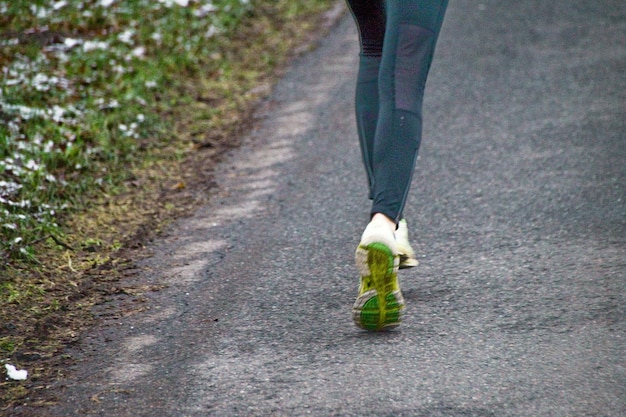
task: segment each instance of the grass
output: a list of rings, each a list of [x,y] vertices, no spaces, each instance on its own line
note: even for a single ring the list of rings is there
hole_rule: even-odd
[[[228,41],[228,35],[242,19],[254,11],[249,0],[228,0],[205,2],[135,0],[131,1],[10,1],[0,2],[0,27],[6,28],[2,36],[0,58],[3,75],[0,100],[2,124],[0,128],[0,201],[3,205],[0,216],[3,237],[0,249],[4,257],[37,260],[36,243],[50,235],[62,239],[63,231],[56,219],[84,204],[79,197],[87,191],[99,188],[114,189],[128,174],[126,167],[138,164],[136,156],[148,148],[166,144],[168,127],[159,115],[168,107],[192,102],[189,94],[163,95],[163,89],[177,90],[183,80],[207,76],[217,83],[234,76],[228,60],[221,57],[220,51]]]
[[[323,13],[336,3],[332,0],[286,1],[212,0],[0,0],[0,245],[0,362],[31,367],[28,381],[0,382],[0,398],[8,405],[34,397],[34,389],[59,376],[60,363],[64,363],[63,346],[75,342],[92,319],[90,307],[121,291],[138,297],[142,291],[119,289],[118,280],[130,269],[139,249],[172,219],[186,214],[211,196],[211,167],[225,149],[233,147],[249,122],[250,111],[271,88],[271,84],[294,49],[306,43],[319,28]]]

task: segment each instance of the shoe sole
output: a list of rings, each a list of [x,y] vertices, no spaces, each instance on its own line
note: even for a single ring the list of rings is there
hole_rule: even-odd
[[[404,308],[404,300],[400,290],[397,273],[399,260],[384,243],[373,243],[368,245],[360,245],[357,249],[355,255],[355,261],[361,273],[362,286],[364,290],[357,298],[353,307],[353,319],[356,325],[364,330],[376,331],[392,329],[400,325]]]

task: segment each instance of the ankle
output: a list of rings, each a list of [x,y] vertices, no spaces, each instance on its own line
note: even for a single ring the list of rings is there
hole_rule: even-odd
[[[393,233],[396,229],[396,225],[395,221],[389,218],[389,217],[382,213],[376,213],[371,217],[371,222],[375,222],[380,223],[386,225]]]

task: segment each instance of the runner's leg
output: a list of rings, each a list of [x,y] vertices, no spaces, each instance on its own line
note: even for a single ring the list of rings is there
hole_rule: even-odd
[[[371,165],[373,169],[373,203],[371,213],[382,213],[397,223],[401,217],[408,193],[421,140],[422,124],[422,104],[425,84],[448,0],[387,0],[385,4],[386,26],[381,64],[379,74],[379,113],[376,125],[376,132],[373,145]]]
[[[383,0],[346,0],[356,23],[359,34],[360,47],[359,66],[356,88],[355,101],[355,111],[359,141],[369,186],[369,196],[373,199],[373,176],[374,171],[372,154],[378,116],[379,102],[378,81],[385,31],[385,13]]]

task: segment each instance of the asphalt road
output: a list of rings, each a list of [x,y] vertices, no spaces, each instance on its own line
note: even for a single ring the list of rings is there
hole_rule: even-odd
[[[352,255],[369,214],[365,173],[360,161],[352,107],[357,50],[356,33],[347,14],[316,50],[299,59],[276,88],[246,144],[218,168],[218,188],[211,204],[176,225],[162,241],[156,242],[138,280],[149,284],[166,283],[170,287],[152,295],[140,313],[106,319],[80,346],[82,362],[58,388],[60,404],[41,411],[50,416],[457,416],[626,416],[625,326],[626,248],[626,6],[622,0],[532,0],[502,1],[451,0],[427,87],[424,140],[406,213],[421,266],[400,272],[408,310],[400,330],[376,335],[355,328],[350,315],[358,283]]]

